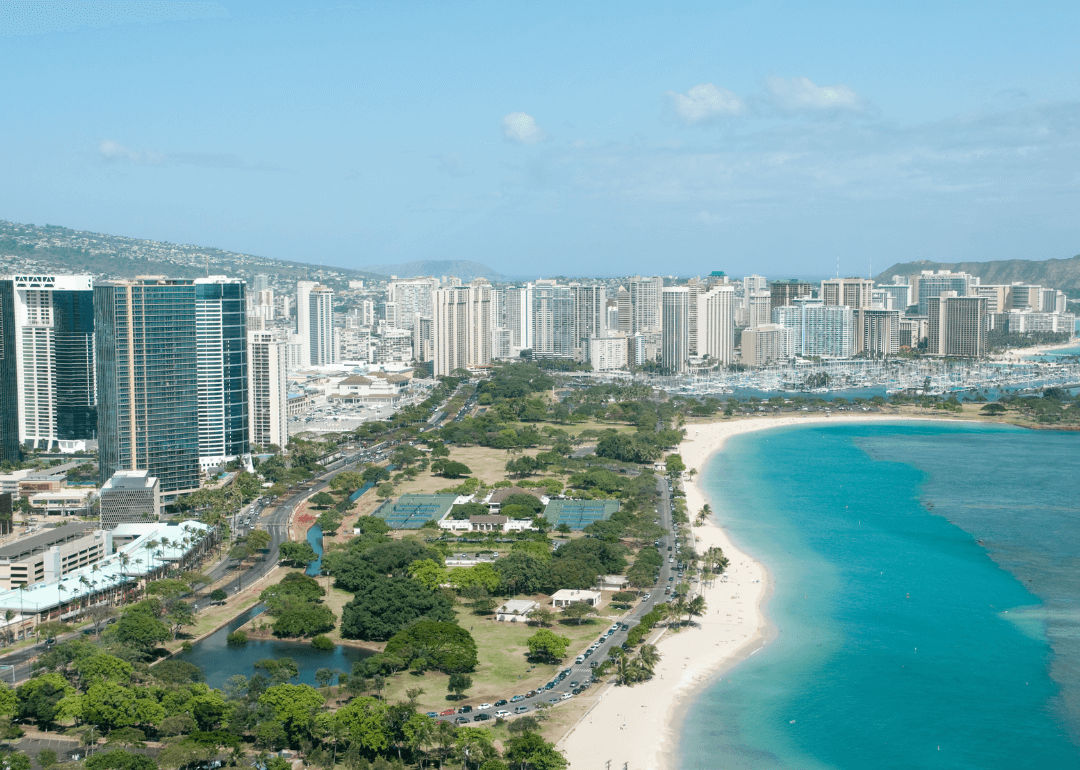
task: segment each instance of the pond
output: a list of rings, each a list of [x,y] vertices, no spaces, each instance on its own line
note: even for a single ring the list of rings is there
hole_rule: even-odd
[[[315,524],[308,529],[306,535],[306,539],[316,553],[317,558],[308,564],[304,574],[315,577],[321,573],[321,561],[323,553],[323,531],[319,525]]]
[[[227,646],[226,636],[263,612],[266,606],[260,604],[251,608],[220,629],[194,644],[191,651],[177,654],[175,659],[193,663],[204,672],[206,682],[212,687],[221,688],[232,675],[239,674],[249,677],[256,673],[254,663],[260,659],[288,657],[296,661],[300,674],[292,681],[316,686],[315,671],[321,668],[328,668],[346,673],[350,672],[354,662],[371,655],[371,651],[338,645],[333,651],[318,651],[307,642],[260,639],[250,639],[246,645],[235,647]]]

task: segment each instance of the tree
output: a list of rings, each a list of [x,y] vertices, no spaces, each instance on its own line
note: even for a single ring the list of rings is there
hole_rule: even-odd
[[[37,755],[36,760],[39,767],[43,770],[49,770],[53,767],[58,764],[58,757],[56,751],[49,749],[42,749]]]
[[[123,727],[145,726],[154,727],[166,717],[165,709],[153,693],[144,689],[125,686],[115,682],[100,682],[88,688],[81,700],[80,716],[82,720],[103,730],[111,730]]]
[[[540,629],[527,640],[530,660],[542,662],[557,663],[565,657],[567,648],[570,642],[569,638],[558,635],[547,629]]]
[[[258,699],[259,705],[269,709],[276,723],[282,726],[289,744],[297,747],[301,739],[307,736],[314,716],[323,705],[324,699],[313,687],[301,684],[280,684],[269,687]]]
[[[458,699],[464,698],[464,692],[471,688],[473,683],[471,677],[463,673],[454,673],[450,675],[448,683],[448,691],[453,694]]]
[[[195,614],[193,608],[189,603],[178,601],[171,605],[166,612],[166,618],[169,623],[174,641],[183,627],[194,624]]]
[[[10,752],[4,751],[0,753],[0,767],[4,770],[31,770],[31,765],[29,757],[25,753],[19,752]]]
[[[512,551],[510,554],[497,560],[493,565],[500,578],[500,589],[507,594],[531,594],[544,592],[551,587],[551,569],[549,564],[524,552]]]
[[[538,734],[534,732],[527,732],[509,739],[505,745],[505,759],[512,765],[516,765],[524,770],[564,770],[568,763],[564,756]]]
[[[452,674],[474,670],[477,664],[477,645],[468,631],[454,623],[426,620],[420,620],[396,633],[387,643],[384,652],[401,658],[407,666],[418,672],[433,669]]]
[[[484,761],[498,758],[498,752],[494,745],[492,733],[488,729],[473,727],[461,727],[456,731],[454,747],[454,756],[461,761],[464,769],[474,765],[480,766]]]
[[[318,686],[325,689],[331,685],[337,673],[332,669],[323,667],[316,670],[315,675],[315,679]]]
[[[262,530],[252,530],[246,537],[246,541],[251,548],[258,551],[266,550],[270,546],[272,539],[268,531]]]
[[[432,558],[414,561],[408,567],[408,573],[410,577],[431,590],[439,588],[447,579],[447,573],[444,567]]]
[[[472,471],[468,466],[463,463],[442,458],[432,461],[431,469],[434,474],[442,477],[454,479],[462,478],[471,475]]]
[[[355,698],[336,712],[333,717],[333,721],[349,739],[351,745],[371,753],[380,753],[386,751],[391,745],[392,734],[387,704],[371,697]]]
[[[381,578],[343,607],[341,622],[341,632],[344,637],[377,641],[384,641],[413,621],[422,618],[443,621],[452,621],[454,616],[451,602],[440,593],[433,592],[411,579],[395,579]]]
[[[334,504],[335,501],[332,495],[324,491],[320,491],[311,497],[309,501],[313,507],[324,509]]]
[[[449,572],[449,581],[459,592],[475,586],[482,587],[488,594],[497,591],[501,579],[499,573],[490,563],[481,563],[471,567],[454,567]]]
[[[581,625],[588,616],[596,614],[595,608],[587,602],[574,602],[564,608],[561,616],[567,620],[575,622],[576,625]]]
[[[666,459],[665,464],[667,474],[672,477],[676,477],[682,474],[682,472],[686,470],[686,466],[680,454],[669,454]]]
[[[335,624],[335,619],[332,611],[325,605],[293,599],[278,607],[273,613],[276,617],[272,626],[274,635],[281,637],[299,637],[308,638],[331,631]]]
[[[529,622],[537,625],[542,629],[553,624],[555,617],[555,613],[551,610],[545,607],[538,607],[529,614]]]
[[[37,675],[19,686],[16,690],[17,704],[17,715],[19,719],[35,721],[40,727],[49,728],[56,719],[60,702],[66,697],[76,692],[60,673],[48,673]]]
[[[155,770],[158,766],[150,757],[121,749],[115,749],[110,751],[97,754],[86,759],[85,766],[87,770]]]
[[[284,564],[288,566],[299,567],[306,567],[310,562],[315,561],[318,557],[310,543],[305,540],[303,541],[291,541],[283,542],[279,548],[279,560]]]
[[[111,636],[120,643],[144,655],[148,655],[153,648],[170,638],[170,629],[157,618],[155,613],[150,609],[136,609],[140,605],[134,605],[122,613],[118,621],[111,628]]]
[[[209,597],[212,601],[217,602],[223,602],[227,599],[227,594],[224,590],[219,588],[214,590],[210,592]]]
[[[261,592],[260,601],[267,605],[269,611],[273,614],[282,609],[291,601],[312,602],[320,602],[325,595],[325,591],[314,578],[299,572],[290,572],[278,583],[268,587]]]
[[[315,523],[321,529],[324,534],[335,534],[339,529],[343,521],[342,515],[335,511],[323,511],[317,518]]]
[[[267,658],[258,660],[253,664],[255,668],[264,671],[276,683],[283,684],[299,675],[299,671],[298,666],[294,660],[288,657],[281,657],[279,658]]]

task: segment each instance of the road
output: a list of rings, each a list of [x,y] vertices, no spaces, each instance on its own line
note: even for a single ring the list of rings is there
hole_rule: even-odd
[[[533,712],[541,704],[555,706],[554,698],[561,704],[563,694],[571,690],[575,681],[581,684],[591,681],[593,665],[605,660],[611,650],[622,645],[626,641],[629,631],[658,604],[665,600],[664,589],[675,584],[675,563],[668,560],[676,553],[669,482],[663,476],[657,479],[658,500],[657,511],[660,525],[666,533],[660,539],[659,549],[663,558],[657,581],[648,599],[641,602],[620,620],[617,630],[607,636],[607,628],[600,634],[598,648],[580,664],[576,662],[562,670],[570,672],[550,688],[542,688],[532,696],[498,707],[516,714],[515,709],[524,707],[523,713]],[[471,724],[479,713],[493,715],[495,710],[478,712],[474,710],[466,714],[440,715],[438,719],[452,721],[464,716]],[[509,701],[511,697],[526,693],[508,693],[499,698]]]

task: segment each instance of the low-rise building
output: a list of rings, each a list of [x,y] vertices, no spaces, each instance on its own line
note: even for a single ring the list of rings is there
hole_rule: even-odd
[[[497,621],[523,623],[527,622],[531,613],[540,607],[536,601],[528,600],[516,600],[512,599],[505,602],[496,609],[495,617]]]
[[[575,603],[584,602],[594,607],[600,603],[602,596],[600,591],[579,589],[561,589],[552,594],[552,606],[558,608],[563,608]]]
[[[160,517],[161,507],[161,497],[158,479],[148,475],[146,470],[119,470],[102,486],[99,496],[99,515],[102,529],[112,529],[121,523],[157,521]]]
[[[28,502],[32,513],[39,515],[58,516],[87,516],[92,513],[96,499],[97,488],[62,488],[58,491],[41,492],[30,495]]]

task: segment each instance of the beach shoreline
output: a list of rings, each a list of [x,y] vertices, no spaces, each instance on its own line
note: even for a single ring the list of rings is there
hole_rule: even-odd
[[[697,553],[718,545],[731,562],[723,577],[701,590],[709,608],[696,627],[661,634],[657,645],[662,657],[651,680],[631,687],[606,686],[598,701],[557,743],[574,770],[591,770],[608,766],[630,770],[674,770],[677,766],[680,729],[697,693],[769,643],[780,631],[768,619],[764,609],[772,592],[772,580],[765,566],[739,547],[713,516],[702,526],[692,528]],[[734,436],[770,429],[839,423],[924,422],[958,421],[948,418],[881,415],[787,416],[755,417],[686,425],[686,437],[677,450],[688,469],[695,469],[697,474],[684,480],[688,515],[692,521],[703,505],[712,504],[702,486],[706,463]]]

